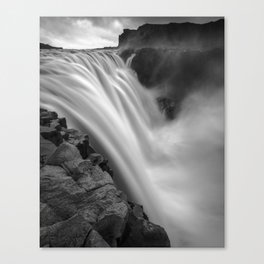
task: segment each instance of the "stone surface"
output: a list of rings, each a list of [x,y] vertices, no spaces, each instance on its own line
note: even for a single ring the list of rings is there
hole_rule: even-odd
[[[165,230],[161,227],[152,223],[145,219],[141,217],[136,216],[133,211],[130,211],[129,216],[124,233],[121,241],[119,245],[121,247],[170,247],[170,242]]]
[[[94,230],[91,230],[85,242],[84,247],[109,247],[109,246],[106,242],[98,232]]]
[[[80,215],[77,214],[72,217],[64,221],[55,224],[50,226],[41,228],[40,233],[40,246],[57,247],[83,247],[87,243],[86,239],[93,227]]]
[[[45,203],[40,202],[40,227],[42,227],[52,225],[58,222],[62,221],[62,218],[57,215],[54,209],[53,209]]]
[[[59,146],[63,141],[62,137],[59,131],[56,130],[56,128],[54,128],[46,126],[40,126],[40,134],[43,138],[48,140],[52,142],[57,146]]]
[[[44,139],[41,135],[40,137],[40,160],[41,166],[43,166],[49,158],[55,151],[57,147],[51,141]]]

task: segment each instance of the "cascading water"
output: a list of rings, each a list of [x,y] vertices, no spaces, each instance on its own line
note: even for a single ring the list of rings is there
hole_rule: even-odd
[[[112,52],[88,51],[48,51],[42,50],[40,56],[40,98],[42,107],[53,110],[66,117],[70,125],[93,136],[119,172],[116,180],[129,196],[133,200],[143,205],[151,221],[165,227],[173,246],[217,246],[223,243],[223,171],[218,164],[223,158],[222,118],[223,112],[222,105],[215,104],[217,98],[224,96],[220,93],[214,94],[205,104],[202,95],[193,95],[185,101],[186,108],[180,116],[178,121],[168,123],[159,111],[152,94],[140,85],[134,73],[123,62],[119,56]],[[194,111],[187,106],[197,106]],[[221,124],[213,122],[219,119]],[[203,118],[206,118],[206,127]]]

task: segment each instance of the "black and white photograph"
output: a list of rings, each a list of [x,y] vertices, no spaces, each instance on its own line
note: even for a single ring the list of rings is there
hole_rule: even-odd
[[[224,71],[224,17],[40,17],[40,197],[40,247],[174,247],[183,248],[206,247],[225,247],[225,183],[224,140],[225,136]]]
[[[119,0],[36,0],[2,0],[0,9],[1,41],[0,79],[1,101],[0,159],[1,163],[0,196],[0,263],[7,264],[74,264],[150,264],[170,263],[189,264],[233,264],[264,263],[263,247],[264,221],[263,201],[264,171],[263,161],[264,135],[264,80],[263,76],[264,44],[264,2],[260,0],[183,1]]]

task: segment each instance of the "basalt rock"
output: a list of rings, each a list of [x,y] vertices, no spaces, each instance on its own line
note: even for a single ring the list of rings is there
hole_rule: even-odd
[[[48,140],[55,144],[57,146],[59,146],[63,141],[63,139],[61,133],[55,128],[53,128],[45,126],[40,126],[40,134],[43,138]]]
[[[89,136],[73,129],[67,129],[60,124],[60,129],[56,128],[59,120],[57,114],[51,114],[46,110],[42,110],[41,113],[45,113],[45,116],[53,115],[45,125],[41,127],[41,145],[40,154],[45,157],[42,162],[40,172],[40,247],[107,247],[128,246],[132,247],[147,246],[167,246],[168,242],[162,228],[151,223],[145,215],[142,206],[127,201],[126,195],[121,191],[117,189],[110,174],[106,170],[109,166],[101,154],[88,152],[86,159],[83,159],[83,153],[84,147],[90,147],[84,144],[78,148],[79,144],[85,140],[89,143]],[[61,143],[56,142],[59,146],[55,146],[53,137],[48,135],[53,131],[59,132],[63,140]],[[44,130],[46,138],[42,138]],[[64,138],[67,133],[68,137]]]
[[[121,247],[170,247],[170,242],[167,234],[163,228],[150,222],[142,217],[137,217],[132,210],[130,211],[128,220],[124,231],[124,235],[119,245]]]
[[[50,226],[41,228],[40,233],[40,245],[44,247],[110,247],[103,239],[92,227],[86,219],[81,215],[76,214],[72,217],[64,221],[55,224]]]

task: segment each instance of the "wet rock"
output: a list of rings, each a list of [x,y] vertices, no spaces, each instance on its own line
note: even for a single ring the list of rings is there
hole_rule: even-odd
[[[83,136],[85,137],[79,139],[79,141],[76,145],[77,149],[78,148],[81,155],[83,159],[86,159],[89,155],[88,151],[89,145],[89,139],[88,135]]]
[[[104,158],[104,159],[99,165],[102,170],[108,172],[108,173],[113,179],[113,171],[108,164],[108,160]]]
[[[44,109],[41,109],[40,114],[40,125],[45,126],[49,126],[50,122],[53,120],[57,119],[58,117],[57,113],[56,112],[48,111]]]
[[[54,119],[56,120],[52,120],[50,123],[50,128],[53,128],[57,130],[57,131],[61,131],[62,128],[60,124],[59,119]]]
[[[67,125],[66,118],[59,118],[59,122],[61,126],[62,127],[67,129]]]

